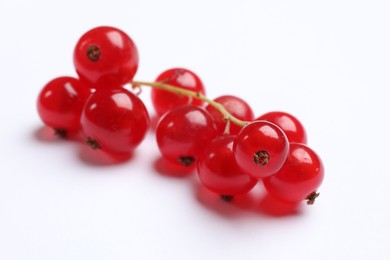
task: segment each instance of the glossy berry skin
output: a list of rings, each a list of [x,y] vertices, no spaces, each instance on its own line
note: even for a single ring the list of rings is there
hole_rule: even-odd
[[[307,139],[306,132],[303,126],[299,120],[297,118],[290,114],[285,112],[276,111],[274,112],[270,112],[260,116],[255,120],[265,120],[273,123],[280,127],[285,133],[289,141],[289,142],[293,142],[306,144],[307,143]]]
[[[199,77],[194,73],[188,69],[180,68],[174,68],[165,71],[159,75],[155,81],[157,82],[161,82],[177,87],[201,93],[205,96],[205,89],[203,84]],[[151,92],[152,103],[158,115],[162,115],[168,111],[172,110],[173,108],[188,104],[191,104],[197,106],[201,106],[204,102],[196,98],[191,99],[186,96],[180,96],[174,93],[163,90],[153,88]]]
[[[199,155],[213,139],[218,135],[213,121],[210,114],[202,108],[191,105],[186,105],[174,109],[167,113],[159,120],[156,131],[157,144],[163,157],[173,162],[189,166],[193,164]]]
[[[213,100],[219,103],[231,114],[235,117],[243,121],[249,121],[247,122],[253,121],[254,117],[253,111],[247,103],[242,99],[235,96],[229,95],[225,95],[219,97]],[[211,105],[206,106],[206,110],[210,112],[216,123],[217,128],[219,133],[222,134],[224,133],[226,126],[226,121],[221,113]],[[229,134],[237,135],[242,128],[242,127],[232,123],[231,122]]]
[[[246,173],[255,178],[262,178],[270,176],[275,173],[281,168],[287,157],[289,148],[289,143],[287,138],[283,131],[276,125],[267,121],[255,121],[245,126],[240,132],[235,140],[233,148],[236,160],[238,164]]]
[[[72,77],[58,77],[47,83],[41,91],[38,97],[37,104],[38,113],[43,122],[48,126],[56,129],[59,133],[72,135],[80,131],[80,117],[84,104],[91,93],[90,89],[77,79]]]
[[[242,169],[237,165],[233,151],[233,144],[236,137],[232,135],[223,135],[213,140],[211,144],[205,149],[199,158],[197,164],[197,170],[200,181],[205,187],[212,191],[221,195],[232,196],[247,193],[255,186],[258,180],[244,173]]]
[[[122,31],[113,27],[104,26],[94,28],[82,35],[75,46],[73,59],[75,68],[81,80],[85,82],[90,86],[94,88],[109,87],[113,86],[117,87],[130,82],[133,78],[138,68],[138,54],[136,46],[130,37]]]
[[[123,88],[98,89],[87,101],[81,117],[81,123],[83,132],[87,138],[87,142],[93,148],[100,148],[109,153],[118,154],[124,154],[129,153],[141,143],[147,131],[149,124],[149,118],[148,113],[142,101],[135,95]]]
[[[281,169],[275,174],[263,180],[264,185],[269,194],[283,201],[294,203],[304,200],[310,195],[314,193],[322,183],[324,176],[324,168],[321,159],[314,151],[304,144],[290,143],[290,151],[286,161]]]

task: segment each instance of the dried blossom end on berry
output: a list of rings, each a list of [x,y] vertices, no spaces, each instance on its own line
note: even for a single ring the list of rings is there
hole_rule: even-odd
[[[321,193],[316,192],[312,192],[311,194],[306,197],[307,203],[307,205],[313,205],[315,202],[316,198],[318,198],[320,194]]]
[[[270,156],[267,151],[262,150],[257,152],[254,155],[254,161],[257,165],[264,166],[269,162],[270,158]]]
[[[89,137],[87,137],[87,139],[86,143],[94,150],[96,150],[101,149],[101,145],[95,140]]]
[[[68,131],[64,129],[59,128],[55,128],[54,131],[55,131],[55,135],[61,138],[66,138],[68,135]]]
[[[221,195],[221,199],[226,202],[231,202],[233,200],[234,196],[228,195]]]
[[[195,160],[195,158],[191,156],[182,156],[178,158],[178,162],[181,164],[182,164],[187,167],[193,164]]]
[[[101,52],[99,47],[95,45],[90,45],[87,49],[86,55],[87,54],[89,60],[93,62],[95,62],[99,60],[101,55]]]

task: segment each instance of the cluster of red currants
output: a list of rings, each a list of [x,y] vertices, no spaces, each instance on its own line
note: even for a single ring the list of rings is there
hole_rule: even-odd
[[[249,192],[261,178],[268,193],[282,201],[296,203],[306,199],[308,204],[312,204],[318,195],[317,190],[324,177],[323,165],[318,155],[306,145],[307,141],[305,130],[301,123],[293,116],[284,112],[270,112],[255,118],[252,109],[245,101],[235,96],[225,95],[212,100],[206,98],[203,83],[196,74],[189,70],[181,68],[170,69],[159,75],[155,82],[146,82],[132,81],[138,66],[138,54],[136,46],[129,36],[119,29],[111,27],[97,27],[87,32],[79,39],[74,50],[74,64],[79,78],[67,77],[59,77],[49,82],[38,95],[38,113],[45,124],[55,129],[56,133],[62,136],[81,134],[85,137],[85,141],[94,149],[100,149],[113,156],[129,155],[142,142],[149,127],[150,121],[146,107],[138,96],[123,86],[130,83],[135,89],[144,86],[152,87],[152,103],[160,118],[156,128],[157,143],[163,157],[174,163],[196,168],[201,183],[207,188],[228,200],[237,195]]]

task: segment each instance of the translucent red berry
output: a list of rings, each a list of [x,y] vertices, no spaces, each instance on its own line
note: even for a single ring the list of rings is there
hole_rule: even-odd
[[[113,27],[104,26],[94,28],[87,32],[80,38],[75,47],[73,59],[76,70],[80,78],[90,86],[94,88],[109,87],[113,86],[117,87],[130,82],[133,78],[138,68],[138,54],[136,46],[130,37],[122,31]]]
[[[80,116],[84,105],[91,92],[89,88],[77,79],[72,77],[59,77],[47,83],[41,91],[38,97],[37,104],[38,113],[43,122],[48,126],[54,128],[58,134],[64,135],[77,133],[80,129]]]
[[[182,164],[188,166],[193,164],[199,155],[213,139],[218,135],[213,121],[210,114],[202,108],[191,105],[184,106],[178,107],[165,114],[158,123],[156,133],[157,143],[163,157],[173,162]]]
[[[314,151],[304,144],[290,143],[290,151],[286,161],[281,169],[275,174],[267,178],[263,179],[264,185],[269,194],[283,201],[295,203],[307,199],[309,204],[313,204],[315,199],[318,195],[316,191],[323,181],[324,175],[324,168],[321,159]]]
[[[281,168],[287,157],[289,147],[289,143],[287,138],[283,131],[276,125],[267,121],[254,121],[243,128],[238,135],[234,143],[233,149],[237,163],[246,173],[255,178],[262,178],[267,177],[277,172]]]
[[[232,196],[246,193],[252,189],[257,183],[257,179],[251,177],[243,172],[243,171],[238,165],[235,159],[233,151],[233,143],[236,137],[231,135],[223,135],[212,141],[202,153],[197,162],[197,170],[200,181],[205,187],[212,191],[221,195]]]
[[[87,101],[81,117],[81,123],[83,132],[87,139],[88,144],[93,148],[100,148],[110,153],[130,153],[133,149],[139,145],[144,138],[149,125],[149,118],[148,113],[142,101],[136,96],[124,88],[98,89]]]
[[[249,105],[242,99],[235,96],[229,95],[225,95],[219,97],[213,100],[219,103],[233,116],[243,121],[249,121],[247,122],[253,121],[254,117],[253,112]],[[206,110],[210,112],[216,123],[217,128],[219,133],[222,134],[225,132],[226,125],[227,123],[220,111],[219,111],[211,105],[207,105]],[[233,135],[237,135],[242,128],[236,124],[230,123],[229,133]]]
[[[285,133],[290,143],[291,142],[302,143],[306,144],[307,143],[307,139],[306,132],[303,126],[299,120],[297,118],[290,114],[285,112],[276,111],[274,112],[270,112],[262,115],[255,120],[265,120],[273,123],[280,127]]]
[[[202,82],[198,76],[193,72],[187,69],[181,68],[174,68],[165,71],[157,77],[156,82],[162,82],[183,89],[185,89],[205,94],[205,89]],[[193,98],[192,100],[189,96],[180,95],[163,90],[153,88],[151,92],[152,103],[158,115],[162,115],[168,111],[174,108],[182,105],[191,104],[197,106],[203,105],[203,101]]]

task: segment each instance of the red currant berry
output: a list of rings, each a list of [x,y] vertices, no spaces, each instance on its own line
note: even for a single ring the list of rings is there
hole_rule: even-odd
[[[156,131],[157,143],[163,157],[173,162],[180,163],[186,166],[192,165],[200,154],[217,134],[215,126],[210,114],[202,108],[191,105],[178,107],[165,114],[158,123]]]
[[[156,82],[162,82],[176,87],[193,91],[205,94],[205,90],[203,84],[200,79],[196,74],[189,70],[181,68],[173,68],[175,69],[170,69],[164,72],[157,77]],[[174,108],[182,105],[191,104],[197,106],[201,106],[203,103],[203,101],[196,99],[191,99],[187,96],[181,96],[164,90],[158,89],[152,89],[151,94],[152,99],[152,103],[158,115],[162,115],[168,111]]]
[[[251,177],[243,172],[243,170],[238,166],[233,153],[233,143],[236,137],[231,135],[224,135],[215,139],[202,153],[198,160],[197,165],[198,176],[203,185],[210,190],[221,195],[232,196],[246,193],[252,189],[257,183],[257,179]]]
[[[116,28],[105,26],[92,29],[84,34],[77,43],[74,50],[74,64],[79,77],[90,86],[96,88],[111,86],[117,87],[130,82],[133,78],[138,68],[138,54],[136,46],[130,37],[122,31]]]
[[[291,142],[302,143],[306,144],[307,142],[306,132],[303,126],[297,118],[296,118],[292,115],[285,112],[269,112],[257,118],[256,120],[265,120],[273,123],[280,127],[285,133],[290,143]]]
[[[47,83],[38,96],[37,105],[38,113],[43,122],[48,126],[54,128],[59,135],[64,136],[68,134],[74,134],[80,131],[80,116],[84,105],[91,92],[89,88],[83,84],[77,79],[70,77],[59,77]]]
[[[271,175],[278,171],[282,166],[287,157],[289,147],[289,143],[287,138],[283,131],[276,125],[267,121],[254,121],[243,128],[235,140],[233,149],[234,151],[236,160],[239,166],[246,171],[246,173],[255,178],[263,178]]]
[[[252,110],[246,102],[240,98],[233,96],[229,95],[225,95],[219,97],[213,100],[222,105],[230,114],[239,119],[243,121],[253,121],[254,117]],[[219,133],[224,134],[227,123],[223,116],[217,109],[210,105],[206,106],[206,110],[210,112],[214,119]],[[229,133],[233,135],[237,135],[242,128],[235,124],[230,124],[230,129]]]
[[[313,204],[315,199],[319,194],[315,192],[322,182],[324,177],[324,168],[320,158],[314,151],[304,144],[291,143],[288,157],[282,168],[275,174],[267,178],[263,179],[264,185],[269,194],[283,201],[294,203],[307,199],[309,204]]]
[[[82,129],[87,138],[87,143],[93,148],[100,148],[109,153],[120,154],[130,153],[133,149],[139,145],[143,139],[149,126],[149,118],[148,113],[142,101],[136,96],[124,88],[98,89],[87,101],[82,114],[81,119]]]

